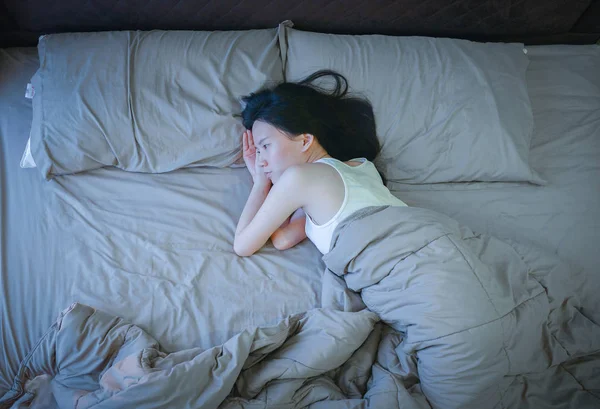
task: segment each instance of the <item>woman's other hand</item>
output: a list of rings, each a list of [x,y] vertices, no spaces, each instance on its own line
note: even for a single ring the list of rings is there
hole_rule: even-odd
[[[251,130],[246,130],[243,134],[243,159],[253,179],[254,184],[263,188],[269,188],[273,185],[268,177],[265,174],[263,166],[255,147],[253,137]]]
[[[256,155],[254,174],[253,179],[254,177],[254,185],[261,188],[270,189],[272,186],[272,182],[266,175],[264,171],[263,161],[260,158],[260,153]]]

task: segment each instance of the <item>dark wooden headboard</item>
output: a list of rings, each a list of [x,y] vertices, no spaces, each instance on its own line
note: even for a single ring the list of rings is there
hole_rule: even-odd
[[[144,30],[159,29],[225,30],[276,27],[282,20],[292,20],[298,29],[330,33],[412,35],[464,38],[480,41],[520,41],[529,44],[547,44],[558,43],[579,44],[594,43],[600,39],[600,0],[332,0],[107,0],[4,0],[0,5],[0,47],[17,46],[35,46],[40,34],[61,32],[136,29]]]

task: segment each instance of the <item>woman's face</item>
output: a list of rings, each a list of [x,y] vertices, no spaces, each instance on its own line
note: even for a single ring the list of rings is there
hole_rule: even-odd
[[[257,159],[262,166],[268,178],[275,184],[284,171],[291,166],[305,163],[304,147],[302,135],[292,139],[275,127],[262,121],[255,121],[252,128],[252,133],[254,142],[257,152]]]

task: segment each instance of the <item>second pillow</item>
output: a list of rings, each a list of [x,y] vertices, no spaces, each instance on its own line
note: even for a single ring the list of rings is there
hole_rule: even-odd
[[[351,92],[368,98],[373,103],[382,150],[376,162],[390,181],[415,184],[422,183],[489,181],[545,183],[528,165],[529,147],[534,124],[525,78],[528,61],[521,44],[481,43],[453,39],[417,37],[394,37],[378,35],[339,35],[304,32],[287,27],[287,61],[285,69],[287,81],[295,81],[319,69],[328,68],[343,74],[348,79]]]

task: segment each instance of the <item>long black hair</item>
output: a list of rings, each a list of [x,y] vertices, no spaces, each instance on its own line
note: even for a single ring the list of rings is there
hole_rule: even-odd
[[[312,134],[331,156],[341,161],[347,161],[354,158],[364,157],[370,161],[374,160],[381,148],[376,133],[375,117],[371,103],[365,98],[348,95],[348,82],[344,76],[332,70],[320,70],[297,82],[283,82],[271,88],[264,89],[243,97],[242,100],[246,105],[242,113],[242,121],[245,129],[251,129],[255,121],[262,121],[277,128],[291,137],[306,133]],[[335,82],[333,89],[328,89],[315,83],[315,80],[330,76]],[[385,184],[384,175],[380,173]]]

